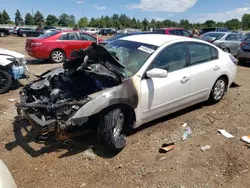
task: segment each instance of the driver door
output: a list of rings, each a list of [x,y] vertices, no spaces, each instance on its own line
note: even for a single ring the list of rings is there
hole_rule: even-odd
[[[159,54],[153,61],[147,70],[152,70],[153,68],[157,68],[164,69],[168,71],[168,76],[164,78],[150,78],[146,77],[141,80],[141,115],[143,123],[150,121],[186,107],[189,105],[190,83],[189,79],[190,75],[190,69],[188,66],[188,49],[186,43],[178,43],[165,48]]]

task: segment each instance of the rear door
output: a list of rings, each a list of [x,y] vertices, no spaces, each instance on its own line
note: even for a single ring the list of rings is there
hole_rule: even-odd
[[[81,48],[85,49],[86,48],[92,44],[92,42],[97,42],[97,38],[94,37],[94,36],[84,33],[79,33],[79,39],[81,43]]]
[[[62,44],[61,46],[66,54],[66,56],[67,58],[72,57],[70,55],[72,51],[77,50],[81,48],[81,42],[79,40],[78,34],[75,32],[71,32],[67,33],[62,33],[61,37],[57,40]]]
[[[207,99],[215,82],[219,76],[220,68],[220,62],[218,58],[218,50],[215,48],[209,45],[203,43],[193,42],[189,42],[188,45],[190,57],[190,74],[191,72],[190,81],[191,84],[190,89],[190,101],[191,103],[195,103],[203,101]]]
[[[234,55],[236,55],[239,47],[240,47],[240,45],[242,41],[239,41],[241,40],[237,38],[237,34],[228,34],[228,35],[225,40],[226,40],[226,42],[231,54]]]

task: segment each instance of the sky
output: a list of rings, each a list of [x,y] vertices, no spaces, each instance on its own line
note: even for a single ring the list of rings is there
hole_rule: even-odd
[[[203,22],[207,20],[224,21],[235,18],[241,19],[242,15],[246,13],[250,13],[250,0],[0,0],[0,12],[4,9],[8,12],[12,20],[14,20],[16,9],[19,9],[23,17],[24,17],[27,12],[32,13],[38,10],[43,13],[45,17],[49,14],[53,14],[57,16],[63,13],[72,14],[78,19],[84,16],[89,18],[94,17],[96,18],[105,15],[111,16],[114,14],[125,14],[131,17],[134,17],[141,20],[145,18],[150,20],[153,19],[159,20],[170,19],[175,21],[179,21],[182,19],[187,19],[192,22]]]

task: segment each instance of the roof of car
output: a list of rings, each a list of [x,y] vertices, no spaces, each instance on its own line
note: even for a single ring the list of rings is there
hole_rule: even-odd
[[[138,35],[132,35],[121,38],[120,40],[124,40],[137,42],[144,43],[157,46],[160,46],[164,44],[173,40],[183,39],[190,40],[190,38],[186,37],[171,35],[154,34],[150,34],[144,35],[145,34],[142,34]],[[192,39],[192,40],[196,40],[197,39]]]

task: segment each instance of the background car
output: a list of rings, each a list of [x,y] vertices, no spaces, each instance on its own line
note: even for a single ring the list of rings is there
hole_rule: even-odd
[[[99,30],[95,28],[90,28],[85,32],[92,35],[94,35],[98,34]]]
[[[8,29],[4,28],[0,28],[0,37],[4,37],[9,35],[10,33]]]
[[[74,50],[80,49],[80,48],[84,49],[89,46],[92,42],[96,42],[98,43],[102,41],[102,39],[96,37],[89,34],[83,32],[73,31],[53,31],[44,34],[36,38],[26,40],[26,46],[25,48],[27,53],[32,57],[39,59],[49,59],[54,62],[59,63],[65,61],[65,59],[72,58],[70,53]]]
[[[192,37],[193,35],[188,31],[182,28],[162,28],[160,29],[155,29],[154,32],[156,32],[160,34],[175,35],[188,37]]]
[[[115,29],[109,28],[104,28],[100,30],[99,33],[101,35],[107,35],[105,36],[110,35],[116,35],[117,33]]]
[[[30,36],[35,37],[39,36],[41,33],[40,31],[35,29],[29,28],[19,28],[17,31],[17,35],[22,37],[26,37]]]
[[[232,54],[233,55],[237,55],[237,52],[239,47],[243,40],[243,36],[240,34],[228,32],[209,32],[201,36],[201,39],[212,43],[220,48],[224,51]]]
[[[237,58],[239,61],[239,62],[243,64],[246,63],[250,62],[250,39],[248,38],[247,40],[243,41],[242,45],[241,43],[239,50],[238,48],[237,57]]]
[[[207,28],[201,29],[200,34],[201,35],[202,35],[209,32],[229,32],[229,29],[221,27],[216,27],[218,28]]]

